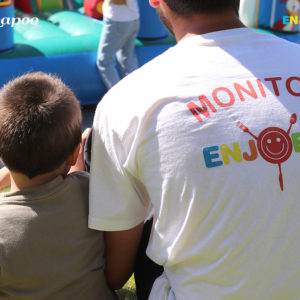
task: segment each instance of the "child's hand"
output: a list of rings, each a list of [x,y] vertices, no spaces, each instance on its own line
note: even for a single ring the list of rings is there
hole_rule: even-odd
[[[5,167],[4,167],[0,169],[0,190],[5,189],[3,188],[8,188],[10,185],[11,184],[9,170]]]
[[[89,134],[91,130],[91,128],[86,128],[82,135],[82,139],[81,143],[78,157],[76,162],[74,166],[72,166],[69,172],[69,173],[77,171],[85,171],[84,158],[84,149],[85,143]]]

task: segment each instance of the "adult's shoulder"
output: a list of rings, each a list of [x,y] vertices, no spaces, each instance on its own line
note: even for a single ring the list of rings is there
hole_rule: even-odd
[[[173,72],[172,69],[176,68],[175,54],[176,50],[176,46],[169,49],[149,62],[145,64],[124,78],[119,83],[109,90],[99,103],[97,110],[101,110],[103,114],[108,113],[111,115],[122,114],[128,111],[134,110],[136,112],[142,112],[148,107],[152,105],[154,101],[162,95],[165,89],[166,91],[170,76]]]

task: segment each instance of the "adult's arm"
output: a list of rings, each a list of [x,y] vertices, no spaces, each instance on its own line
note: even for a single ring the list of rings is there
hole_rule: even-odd
[[[130,116],[130,112],[126,110],[127,105],[122,102],[115,105],[116,99],[122,100],[119,94],[115,95],[112,88],[101,101],[98,106],[94,117],[92,143],[89,201],[89,220],[88,224],[91,229],[104,231],[106,258],[106,274],[108,283],[112,289],[120,289],[131,276],[136,258],[144,222],[148,215],[150,204],[150,199],[147,190],[139,176],[141,171],[138,164],[139,158],[137,152],[139,141],[137,137],[139,133],[139,123],[135,116]],[[119,110],[119,107],[125,105],[124,109]]]
[[[143,228],[144,222],[131,229],[122,231],[106,231],[104,237],[105,237],[106,265],[106,275],[109,286],[114,290],[119,289],[127,282],[133,272],[136,257]]]

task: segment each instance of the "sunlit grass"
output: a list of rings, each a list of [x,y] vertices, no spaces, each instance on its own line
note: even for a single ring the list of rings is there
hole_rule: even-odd
[[[122,289],[118,290],[117,293],[120,299],[121,300],[137,300],[136,292],[136,288],[134,279],[133,274],[131,277]]]

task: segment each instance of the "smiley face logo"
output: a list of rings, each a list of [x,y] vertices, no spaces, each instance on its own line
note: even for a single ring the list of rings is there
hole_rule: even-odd
[[[289,135],[293,124],[295,124],[297,120],[296,114],[292,114],[290,118],[290,124],[289,128],[287,132],[280,128],[276,127],[270,127],[265,129],[260,133],[258,137],[251,133],[245,125],[240,122],[237,123],[237,125],[242,131],[246,132],[256,139],[257,143],[257,147],[259,152],[263,159],[270,163],[274,164],[278,164],[279,168],[279,182],[282,191],[283,189],[283,180],[281,168],[281,164],[287,160],[291,156],[292,150],[292,141]]]
[[[292,141],[289,135],[285,131],[280,128],[276,127],[267,128],[260,133],[257,139],[257,144],[258,150],[261,156],[267,161],[274,164],[284,163],[290,156],[292,152]]]

